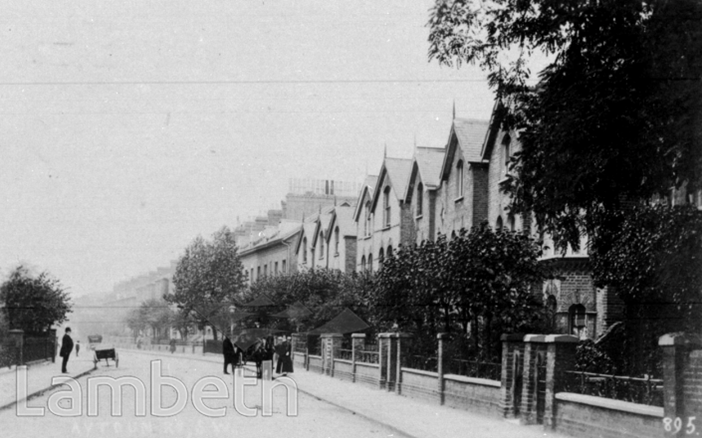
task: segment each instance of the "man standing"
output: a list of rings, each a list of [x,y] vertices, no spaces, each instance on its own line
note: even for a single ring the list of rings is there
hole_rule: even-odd
[[[62,344],[60,352],[60,356],[63,358],[62,363],[62,373],[67,373],[67,365],[69,356],[73,349],[73,342],[70,336],[71,331],[70,327],[65,328],[65,333],[62,339]]]
[[[223,342],[224,369],[224,374],[229,374],[227,370],[228,365],[231,364],[232,366],[232,372],[234,372],[234,368],[236,363],[234,347],[228,335],[225,335],[225,338]]]

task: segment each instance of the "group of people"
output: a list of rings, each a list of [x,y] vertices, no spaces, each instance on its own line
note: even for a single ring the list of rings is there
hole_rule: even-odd
[[[278,337],[274,345],[272,339],[263,338],[258,340],[254,345],[247,350],[247,354],[230,340],[229,336],[225,336],[223,343],[224,365],[224,374],[229,374],[227,366],[232,365],[232,373],[235,367],[242,366],[247,359],[251,359],[255,363],[256,367],[257,378],[262,378],[262,365],[264,361],[271,361],[276,364],[275,369],[275,373],[282,375],[286,375],[293,372],[293,367],[291,347],[289,340],[284,337]]]

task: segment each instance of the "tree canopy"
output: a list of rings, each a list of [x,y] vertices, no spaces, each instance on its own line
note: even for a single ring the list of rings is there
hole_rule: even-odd
[[[226,226],[212,235],[212,240],[208,241],[199,236],[186,248],[183,256],[179,259],[173,279],[175,293],[163,297],[167,302],[177,304],[180,310],[185,315],[191,315],[202,324],[212,325],[214,333],[225,330],[218,322],[222,319],[222,313],[227,310],[228,306],[236,302],[237,296],[243,291],[245,284],[243,269],[239,256],[234,235]]]
[[[64,289],[60,282],[45,271],[35,276],[31,275],[28,269],[23,266],[19,266],[11,272],[8,278],[0,287],[0,300],[5,304],[3,309],[7,324],[10,329],[21,329],[27,332],[42,332],[48,329],[53,325],[65,322],[72,306],[68,293]]]
[[[563,248],[567,242],[577,247],[579,234],[601,226],[599,212],[619,208],[622,200],[640,200],[685,184],[697,188],[702,187],[702,150],[700,146],[702,123],[702,3],[695,0],[607,0],[603,1],[497,0],[482,2],[467,0],[438,0],[430,15],[429,57],[449,66],[464,63],[478,64],[489,73],[489,81],[496,91],[500,109],[497,119],[505,129],[518,130],[522,150],[513,157],[510,190],[514,196],[514,209],[521,213],[532,212]],[[529,86],[529,60],[538,54],[548,60],[536,86]]]

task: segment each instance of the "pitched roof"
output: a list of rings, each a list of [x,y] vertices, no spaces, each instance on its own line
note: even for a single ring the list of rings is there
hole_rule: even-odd
[[[361,332],[371,327],[364,321],[348,308],[345,308],[342,312],[330,321],[308,333],[312,334],[337,333],[346,334],[348,333]]]
[[[481,162],[482,158],[481,154],[490,123],[489,121],[481,120],[456,118],[453,121],[447,145],[441,172],[441,176],[442,180],[447,178],[454,158],[456,147],[459,147],[464,160],[468,162]]]
[[[408,183],[413,161],[409,159],[389,158],[385,157],[377,184],[373,192],[372,209],[374,210],[378,200],[378,196],[380,188],[384,179],[388,178],[390,184],[398,200],[403,201]]]
[[[438,187],[440,184],[441,170],[445,153],[445,148],[417,147],[414,159],[417,165],[423,184],[428,187]]]
[[[334,227],[338,226],[342,236],[357,236],[357,231],[354,219],[354,207],[346,206],[337,206],[334,211],[332,218],[329,224],[330,229]],[[332,233],[330,232],[327,236],[327,240],[330,240]]]
[[[418,175],[420,180],[426,189],[435,189],[439,187],[441,180],[441,172],[445,154],[445,148],[417,147],[414,155],[410,176],[404,196],[405,202],[410,202],[415,186],[415,181]]]
[[[366,193],[368,193],[368,195],[372,200],[372,195],[378,180],[378,175],[367,175],[360,189],[355,208],[353,216],[354,221],[358,220],[358,216],[363,208],[363,198]]]

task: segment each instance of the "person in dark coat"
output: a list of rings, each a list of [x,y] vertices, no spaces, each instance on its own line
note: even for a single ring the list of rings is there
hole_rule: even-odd
[[[62,373],[67,373],[67,365],[70,354],[72,352],[74,344],[70,335],[71,331],[70,327],[67,327],[64,335],[62,339],[62,344],[60,352],[60,356],[63,358],[62,363]]]
[[[229,337],[225,335],[223,343],[224,368],[224,374],[229,374],[227,370],[228,365],[231,364],[232,366],[232,372],[234,372],[234,368],[236,364],[236,356],[234,347]]]
[[[80,346],[80,342],[81,341],[77,340],[75,345],[76,357],[79,357]]]
[[[278,356],[278,360],[276,368],[276,373],[285,375],[293,372],[293,365],[291,355],[291,349],[290,344],[286,339],[276,346],[276,352]]]

